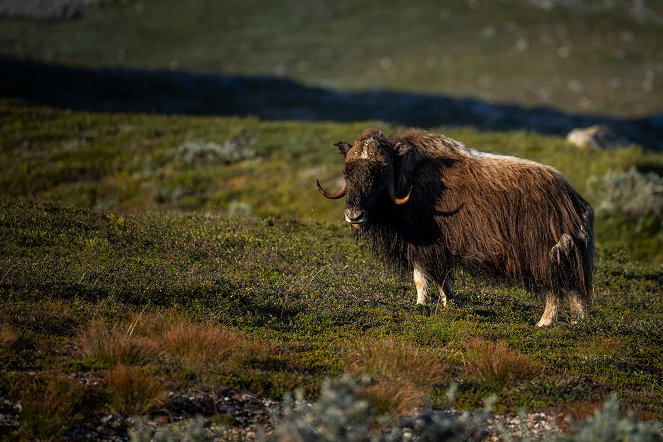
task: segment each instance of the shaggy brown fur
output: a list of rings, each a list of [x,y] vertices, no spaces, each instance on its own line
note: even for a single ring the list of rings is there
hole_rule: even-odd
[[[559,303],[563,296],[569,296],[572,311],[579,320],[584,315],[583,306],[591,301],[594,242],[592,208],[556,170],[547,166],[513,157],[485,154],[469,149],[455,140],[418,130],[410,130],[399,136],[387,137],[377,130],[368,129],[352,144],[337,142],[345,160],[346,198],[346,220],[356,225],[360,236],[365,238],[377,254],[404,269],[417,269],[441,288],[447,284],[454,268],[462,268],[471,273],[504,276],[534,293],[546,295],[546,310],[538,325],[545,326],[554,321]],[[394,204],[392,196],[406,194],[409,190],[411,198],[404,204]]]

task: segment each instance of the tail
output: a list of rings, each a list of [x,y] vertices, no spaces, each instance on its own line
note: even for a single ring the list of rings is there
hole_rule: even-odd
[[[593,285],[592,281],[594,252],[594,234],[593,230],[594,218],[594,214],[592,208],[587,204],[583,210],[580,222],[576,232],[572,235],[564,233],[550,251],[549,254],[551,261],[559,266],[567,268],[570,274],[566,274],[567,282],[573,289],[577,290],[580,297],[586,304],[591,303],[593,295]]]

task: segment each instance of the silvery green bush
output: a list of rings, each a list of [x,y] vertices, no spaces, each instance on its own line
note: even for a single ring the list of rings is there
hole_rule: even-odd
[[[272,441],[359,441],[376,440],[369,435],[370,427],[378,422],[378,417],[371,408],[368,401],[359,397],[358,392],[362,381],[357,381],[349,377],[343,377],[337,380],[325,379],[322,383],[318,400],[314,402],[306,402],[302,390],[296,390],[293,396],[289,394],[285,395],[282,417],[276,422],[275,431],[265,440]]]
[[[188,141],[181,144],[175,151],[175,158],[182,161],[190,167],[195,167],[200,166],[212,161],[218,161],[226,163],[232,163],[248,159],[252,159],[256,157],[256,152],[252,149],[246,147],[250,140],[247,136],[228,140],[221,144],[210,141]]]
[[[642,173],[633,167],[627,171],[617,171],[608,173],[602,177],[591,177],[588,184],[597,202],[595,206],[597,216],[620,218],[630,222],[636,223],[636,228],[641,228],[644,222],[649,220],[655,222],[658,226],[663,226],[663,177],[653,173]]]
[[[602,408],[596,410],[594,414],[581,424],[576,426],[574,433],[569,436],[557,437],[558,442],[591,442],[595,441],[612,442],[644,442],[663,441],[661,433],[662,426],[660,422],[641,422],[631,413],[624,414],[620,412],[618,394],[612,393],[606,400]]]
[[[162,427],[158,429],[152,429],[142,423],[128,431],[131,442],[210,442],[222,439],[224,427],[215,428],[211,428],[208,423],[204,418],[199,417],[194,420],[179,424]]]
[[[461,413],[450,410],[423,410],[415,415],[402,417],[397,421],[386,416],[378,416],[367,401],[360,396],[360,391],[367,381],[363,380],[358,381],[348,377],[333,380],[328,379],[323,382],[319,398],[314,402],[305,402],[302,391],[286,398],[282,417],[276,419],[275,431],[268,437],[263,435],[263,441],[377,441],[381,442],[413,440],[420,441],[461,441],[482,440],[497,431],[504,441],[530,441],[530,437],[518,437],[499,426],[489,432],[484,424],[496,398],[488,398],[483,412]],[[641,422],[631,413],[620,413],[618,395],[613,393],[606,400],[602,408],[596,410],[594,414],[584,421],[576,424],[571,435],[562,435],[552,427],[537,435],[537,440],[548,440],[560,442],[639,442],[662,441],[661,424],[657,422]],[[447,400],[450,404],[454,399],[456,385],[452,384],[447,393]],[[526,428],[522,428],[520,434],[527,434]]]
[[[276,420],[275,431],[268,437],[263,438],[268,441],[347,441],[351,442],[358,441],[382,442],[407,440],[434,441],[461,441],[472,440],[478,437],[480,425],[483,420],[483,413],[459,413],[433,411],[427,410],[412,416],[401,417],[399,421],[384,415],[378,415],[366,399],[361,398],[360,390],[368,381],[364,379],[358,380],[346,376],[335,380],[327,379],[323,381],[318,401],[306,402],[301,391],[295,392],[295,396],[286,396],[282,417]],[[455,392],[455,384],[448,391],[448,399],[452,399]],[[491,401],[487,407],[493,406]]]

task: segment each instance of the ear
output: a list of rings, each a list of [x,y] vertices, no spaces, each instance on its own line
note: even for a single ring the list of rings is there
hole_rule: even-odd
[[[393,148],[396,155],[397,156],[402,157],[406,156],[409,151],[411,150],[411,146],[405,142],[399,141],[394,144]]]
[[[344,156],[346,155],[352,146],[348,143],[344,141],[340,141],[334,144]]]

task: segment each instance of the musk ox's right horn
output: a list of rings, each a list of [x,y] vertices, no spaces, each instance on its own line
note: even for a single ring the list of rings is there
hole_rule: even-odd
[[[338,199],[344,196],[345,196],[347,189],[347,183],[348,182],[344,181],[343,185],[339,191],[335,193],[330,193],[325,190],[321,185],[318,179],[317,182],[317,186],[318,190],[321,194],[327,198],[332,199]]]

